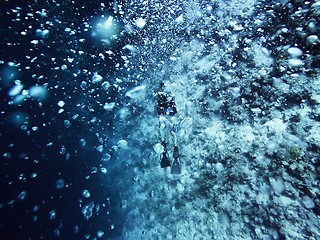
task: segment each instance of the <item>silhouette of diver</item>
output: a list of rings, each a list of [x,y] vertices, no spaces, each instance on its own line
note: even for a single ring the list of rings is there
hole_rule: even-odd
[[[157,94],[157,112],[159,116],[160,133],[161,143],[164,149],[162,153],[161,160],[160,164],[161,168],[171,167],[171,174],[181,174],[181,169],[179,157],[179,150],[178,150],[176,134],[175,135],[176,128],[175,124],[170,120],[177,112],[175,101],[174,97],[169,97],[167,93],[164,92],[164,84],[162,81],[160,84],[160,90]],[[167,143],[165,139],[166,135],[166,132],[169,132],[173,139],[173,159],[172,164],[168,156]]]

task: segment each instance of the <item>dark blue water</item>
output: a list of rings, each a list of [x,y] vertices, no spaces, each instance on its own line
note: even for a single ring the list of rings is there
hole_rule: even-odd
[[[1,171],[0,188],[0,239],[53,239],[57,237],[64,239],[80,239],[97,236],[97,231],[103,231],[105,239],[121,236],[123,219],[120,203],[120,189],[112,183],[118,179],[115,170],[102,180],[100,171],[101,155],[96,149],[100,144],[98,138],[102,138],[105,146],[111,144],[112,134],[115,119],[113,113],[107,112],[96,102],[115,101],[118,92],[112,87],[107,92],[91,85],[90,79],[82,70],[97,71],[106,78],[116,73],[115,64],[121,61],[118,56],[103,60],[95,57],[105,48],[91,39],[90,33],[83,30],[84,21],[92,25],[95,17],[113,11],[112,4],[104,1],[105,7],[103,9],[99,1],[67,1],[59,3],[52,1],[41,2],[31,1],[22,3],[18,1],[9,1],[2,4],[1,17],[1,70],[2,76],[1,95],[0,150],[1,158],[0,167]],[[14,79],[19,79],[26,88],[36,85],[45,85],[49,93],[45,100],[28,99],[19,106],[8,104],[11,99],[7,94],[12,85],[11,81],[5,82],[7,69],[17,72]],[[87,221],[82,213],[82,207],[91,202],[95,203],[92,215]],[[48,39],[35,36],[36,29],[48,29],[50,35]],[[111,49],[116,52],[123,43],[121,39],[113,43]],[[68,69],[52,71],[54,67],[68,64]],[[61,178],[65,184],[61,189],[57,189],[56,182]],[[60,107],[56,104],[61,100],[65,102],[62,113],[58,113]],[[14,124],[15,120],[22,116],[26,116],[24,123]],[[82,196],[84,188],[92,194],[88,199]],[[69,27],[77,30],[73,36],[64,30]],[[48,13],[45,18],[35,12],[43,10]],[[89,86],[85,88],[80,87],[82,81],[87,81]],[[17,63],[17,67],[8,67],[7,62]],[[27,192],[24,199],[18,199],[21,192]],[[85,139],[86,145],[82,147],[79,143],[80,139]],[[34,39],[39,41],[38,45],[29,44]],[[55,217],[50,218],[49,214],[54,209]],[[69,120],[71,125],[66,127],[64,121]],[[66,149],[65,153],[59,153],[62,147]],[[73,58],[72,65],[66,58]],[[86,39],[82,44],[78,39]],[[19,34],[26,30],[26,35]],[[84,51],[81,56],[78,51]],[[37,127],[36,131],[31,127]]]

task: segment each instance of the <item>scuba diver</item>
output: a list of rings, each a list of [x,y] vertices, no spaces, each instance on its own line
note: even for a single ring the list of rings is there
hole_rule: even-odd
[[[181,174],[181,169],[179,157],[179,152],[177,144],[177,140],[175,132],[176,132],[176,126],[172,120],[173,116],[177,113],[177,110],[174,98],[169,96],[163,91],[164,87],[164,83],[162,81],[160,84],[160,90],[157,94],[157,112],[159,116],[159,123],[161,143],[164,149],[161,155],[161,160],[160,164],[161,168],[171,167],[171,174]],[[173,161],[171,162],[168,156],[168,152],[167,145],[170,142],[168,138],[169,132],[172,137],[173,149]]]

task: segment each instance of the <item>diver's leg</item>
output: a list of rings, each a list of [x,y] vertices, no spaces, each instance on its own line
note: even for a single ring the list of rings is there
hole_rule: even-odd
[[[179,150],[177,144],[177,139],[176,135],[174,131],[171,131],[171,133],[173,140],[174,145],[173,154],[173,161],[171,167],[171,173],[174,174],[180,174],[181,172],[181,168],[180,159]]]
[[[174,131],[169,132],[171,133],[173,141],[174,148],[173,151],[173,155],[174,159],[178,159],[179,157],[179,152],[177,144],[177,139],[176,135]]]
[[[170,132],[172,136],[174,146],[177,146],[177,139],[176,135],[174,131],[170,131]]]
[[[162,153],[161,160],[160,164],[161,168],[165,168],[171,166],[171,163],[168,157],[167,147],[166,138],[166,134],[167,128],[166,130],[166,125],[160,121],[160,127],[159,127],[161,143],[164,149]]]
[[[160,127],[160,136],[161,142],[165,141],[165,132],[166,130],[165,129],[166,127],[164,123],[161,123],[159,129]]]

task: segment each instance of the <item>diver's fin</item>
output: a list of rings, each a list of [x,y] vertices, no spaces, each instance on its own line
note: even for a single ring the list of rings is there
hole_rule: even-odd
[[[181,174],[181,168],[180,163],[178,159],[174,159],[174,160],[171,167],[171,174]]]
[[[161,162],[160,164],[161,168],[163,168],[170,167],[171,165],[171,164],[168,157],[167,158],[167,153],[168,152],[164,151],[161,158]]]
[[[171,164],[168,157],[165,155],[163,155],[161,159],[161,163],[160,164],[161,168],[164,168],[172,166],[171,165]]]
[[[175,144],[173,154],[174,159],[178,159],[179,157],[179,151],[177,146]]]
[[[177,146],[174,146],[173,156],[174,158],[171,168],[171,173],[174,174],[181,174],[181,167],[179,159],[179,151]]]

